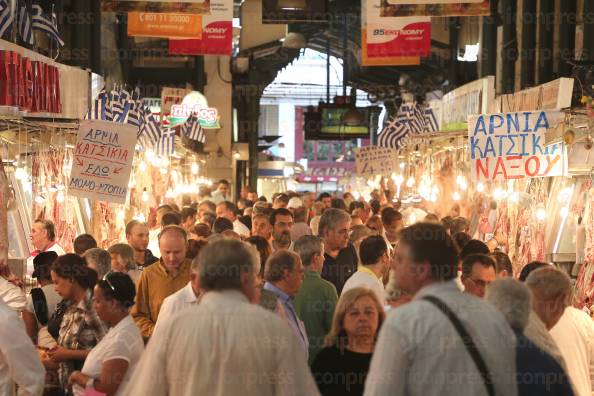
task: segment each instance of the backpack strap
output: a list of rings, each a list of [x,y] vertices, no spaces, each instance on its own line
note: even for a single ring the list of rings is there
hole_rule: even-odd
[[[489,396],[495,396],[495,391],[491,375],[487,366],[478,349],[471,336],[463,325],[462,323],[452,310],[440,299],[434,296],[426,296],[421,299],[431,303],[436,307],[449,319],[461,338],[465,347],[473,360],[477,368],[481,375]]]
[[[36,317],[39,323],[43,326],[47,325],[49,319],[48,316],[48,310],[47,301],[44,293],[41,288],[35,288],[31,290],[31,295],[34,309]]]

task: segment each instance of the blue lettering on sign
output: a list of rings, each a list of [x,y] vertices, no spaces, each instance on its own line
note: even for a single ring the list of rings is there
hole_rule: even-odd
[[[482,114],[481,116],[479,116],[476,123],[474,132],[474,136],[476,136],[478,132],[482,132],[483,134],[487,135],[484,117]]]
[[[538,132],[539,129],[542,128],[546,131],[549,127],[549,125],[548,120],[546,116],[546,112],[542,111],[539,116],[535,126],[534,128],[534,132]]]
[[[492,115],[490,116],[489,129],[489,134],[491,135],[495,133],[495,129],[499,128],[503,125],[504,121],[503,117],[499,115]],[[495,122],[496,118],[498,121],[497,125]]]

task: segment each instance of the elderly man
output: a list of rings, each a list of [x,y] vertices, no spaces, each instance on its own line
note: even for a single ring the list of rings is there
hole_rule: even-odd
[[[204,292],[199,305],[171,318],[155,335],[137,367],[128,387],[123,393],[130,396],[151,394],[176,396],[191,395],[276,395],[315,396],[319,394],[297,339],[288,327],[274,314],[249,303],[256,298],[258,287],[256,278],[259,271],[259,261],[256,249],[241,241],[222,239],[206,246],[199,256],[198,261],[200,287]]]
[[[272,227],[270,223],[270,216],[265,214],[257,214],[252,217],[252,229],[251,236],[260,236],[269,241],[272,236]]]
[[[148,248],[149,240],[149,229],[147,224],[136,220],[131,220],[126,226],[125,232],[127,241],[134,251],[134,260],[137,266],[141,268],[146,267],[154,263],[159,260],[157,259]]]
[[[152,334],[164,299],[186,286],[190,279],[190,261],[185,259],[187,250],[187,235],[184,229],[178,226],[166,226],[159,235],[159,245],[162,258],[158,262],[144,270],[138,283],[136,301],[131,313],[144,338],[149,338]]]
[[[462,264],[462,274],[461,279],[465,292],[480,298],[484,297],[486,287],[493,281],[496,279],[496,265],[494,260],[489,256],[482,254],[472,254],[465,258]]]
[[[86,251],[82,256],[85,260],[88,267],[96,271],[99,279],[103,279],[107,273],[111,272],[111,258],[110,254],[106,251],[102,249],[98,248],[94,248]]]
[[[321,217],[319,225],[319,236],[323,238],[325,249],[325,259],[322,277],[332,283],[336,288],[339,295],[346,281],[357,269],[358,260],[356,251],[354,247],[349,241],[349,234],[351,219],[348,213],[339,209],[331,208],[325,210]]]
[[[216,209],[216,213],[217,217],[221,218],[225,218],[229,220],[233,223],[233,231],[242,236],[249,236],[250,231],[237,217],[237,209],[235,205],[231,202],[227,201],[223,201],[217,205]]]
[[[556,359],[541,349],[522,333],[528,324],[530,315],[532,311],[532,295],[529,288],[517,280],[510,278],[494,280],[487,289],[484,299],[494,305],[504,316],[515,333],[517,339],[516,350],[516,360],[518,391],[518,395],[552,395],[565,396],[573,395],[573,391],[568,377],[563,368]]]
[[[272,227],[272,236],[271,247],[273,252],[282,249],[290,249],[292,243],[291,238],[291,231],[293,227],[293,214],[288,209],[280,208],[273,211],[270,217],[270,223]]]
[[[190,280],[187,285],[178,291],[164,299],[163,303],[159,312],[159,319],[157,320],[154,332],[155,333],[167,322],[178,313],[185,309],[193,306],[197,304],[202,293],[200,289],[199,279],[198,258],[197,256],[192,262],[190,269]]]
[[[293,301],[301,286],[304,276],[304,269],[300,257],[296,254],[287,250],[280,250],[273,253],[267,260],[264,276],[266,282],[263,287],[262,294],[272,293],[282,305],[286,315],[286,319],[289,326],[299,341],[307,357],[309,347],[306,329],[303,323],[299,318],[296,312]]]
[[[54,223],[49,220],[38,220],[33,223],[31,233],[31,240],[34,248],[35,248],[27,262],[27,273],[30,277],[34,269],[33,264],[33,258],[42,252],[51,251],[57,252],[58,256],[66,254],[64,250],[56,241],[56,231]]]
[[[572,288],[570,279],[566,273],[553,267],[548,266],[531,272],[526,279],[526,284],[531,290],[534,296],[533,307],[535,311],[545,324],[559,348],[567,366],[567,371],[577,396],[591,396],[592,392],[591,380],[594,376],[594,325],[591,318],[582,311],[569,306],[571,298]]]
[[[392,261],[392,269],[395,274],[395,286],[414,297],[412,301],[396,309],[389,315],[381,328],[366,383],[365,395],[413,395],[426,396],[449,395],[473,396],[478,395],[516,395],[515,362],[516,339],[505,319],[492,305],[460,291],[454,281],[457,273],[458,255],[453,241],[442,225],[427,223],[418,223],[403,230]],[[475,348],[476,354],[468,353]]]
[[[295,241],[293,249],[300,257],[305,269],[305,275],[304,280],[294,300],[295,310],[299,318],[303,321],[308,335],[309,347],[309,364],[313,362],[314,358],[324,345],[324,338],[330,331],[334,312],[338,298],[335,286],[331,283],[321,278],[321,273],[324,262],[324,246],[321,238],[314,236],[305,235]]]

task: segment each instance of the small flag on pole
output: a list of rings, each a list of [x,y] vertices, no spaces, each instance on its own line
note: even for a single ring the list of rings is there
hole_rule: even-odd
[[[51,19],[44,15],[43,10],[41,6],[37,4],[32,6],[33,11],[32,22],[32,26],[33,30],[37,30],[42,32],[46,34],[53,40],[57,42],[60,46],[64,46],[64,42],[60,36],[56,23],[56,19],[53,13]]]
[[[174,154],[175,150],[175,130],[171,129],[166,129],[162,134],[156,146],[156,154],[160,156],[170,156]]]
[[[7,0],[0,0],[0,37],[2,37],[6,34],[11,32],[11,30],[14,19],[11,8]]]
[[[21,1],[19,6],[18,25],[18,31],[21,38],[24,42],[30,45],[34,45],[34,37],[32,29],[31,19],[25,3]]]
[[[206,139],[204,131],[200,124],[199,120],[196,114],[192,113],[192,115],[188,119],[182,126],[182,132],[188,139],[196,141],[201,143],[205,143]]]

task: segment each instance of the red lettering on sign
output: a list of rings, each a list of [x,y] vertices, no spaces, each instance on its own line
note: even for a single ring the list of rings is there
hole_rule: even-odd
[[[515,164],[511,161],[521,161],[523,157],[519,155],[517,156],[510,156],[506,157],[506,161],[508,162],[508,168],[510,169],[510,173],[515,173],[513,174],[507,174],[507,175],[506,179],[510,180],[511,179],[520,179],[524,178],[524,175],[520,173],[519,175],[517,172],[511,172],[511,170],[516,169],[521,169],[520,164]]]
[[[504,162],[502,157],[498,157],[493,174],[493,179],[496,179],[497,175],[500,173],[502,174],[504,179],[508,179],[508,178]]]
[[[34,61],[13,51],[0,50],[0,105],[11,106],[16,106],[23,110],[34,112],[60,113],[62,109],[60,97],[59,71],[57,67],[38,61]]]
[[[540,167],[540,160],[538,156],[531,156],[526,160],[525,165],[525,172],[528,176],[533,177],[537,175],[539,171]],[[533,172],[530,169],[530,165],[531,161],[535,163],[535,168]]]
[[[478,179],[481,173],[483,177],[488,179],[489,177],[489,158],[486,158],[483,164],[483,160],[479,158],[475,160],[475,171]]]
[[[546,156],[547,162],[548,164],[546,169],[542,175],[539,176],[546,176],[560,159],[561,158],[560,155],[556,155],[551,157],[552,156],[548,155]]]

